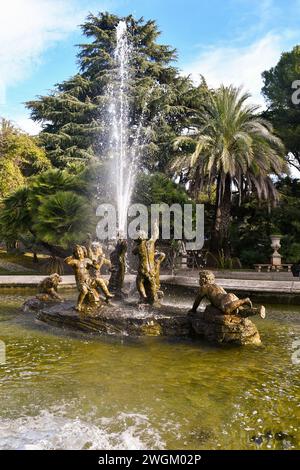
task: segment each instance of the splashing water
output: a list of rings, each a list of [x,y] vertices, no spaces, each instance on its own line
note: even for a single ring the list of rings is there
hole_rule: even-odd
[[[149,447],[158,449],[166,446],[160,438],[156,429],[153,429],[146,415],[135,413],[125,413],[121,412],[110,418],[101,418],[97,420],[84,420],[78,417],[72,418],[65,416],[64,408],[56,410],[43,410],[36,416],[19,417],[15,419],[2,419],[0,425],[0,440],[2,449],[35,450],[69,449],[78,450],[116,449],[133,450],[141,450]]]
[[[130,126],[129,88],[132,77],[131,75],[129,59],[132,49],[131,45],[128,40],[127,26],[125,21],[120,21],[116,29],[116,47],[114,53],[115,68],[114,73],[114,77],[109,88],[109,100],[108,113],[110,129],[110,157],[112,162],[111,177],[111,185],[113,189],[113,198],[117,208],[118,230],[124,233],[126,228],[127,214],[134,185],[139,154],[138,150],[139,142],[140,125],[136,126]]]

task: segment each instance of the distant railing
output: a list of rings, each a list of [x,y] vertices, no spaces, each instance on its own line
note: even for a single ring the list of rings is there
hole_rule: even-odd
[[[276,266],[277,265],[267,264],[254,264],[254,267],[257,272],[261,272],[264,270],[267,272],[271,272],[271,271],[275,272],[279,272],[284,271],[291,272],[292,264],[283,264]]]

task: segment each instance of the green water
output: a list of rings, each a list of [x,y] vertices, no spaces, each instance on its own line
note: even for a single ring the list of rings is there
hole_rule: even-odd
[[[296,341],[300,339],[300,307],[269,306],[267,320],[256,320],[263,342],[262,347],[216,347],[196,341],[173,341],[157,338],[134,340],[111,338],[94,339],[68,333],[34,322],[32,317],[19,313],[19,307],[24,300],[24,291],[0,291],[0,339],[6,343],[6,364],[0,366],[0,448],[31,449],[67,448],[72,449],[141,449],[145,448],[186,449],[282,449],[299,448],[300,433],[299,416],[299,364]],[[189,305],[182,299],[177,299],[176,304]]]

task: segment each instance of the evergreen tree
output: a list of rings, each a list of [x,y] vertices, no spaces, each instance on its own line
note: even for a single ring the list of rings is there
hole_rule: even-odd
[[[144,166],[150,169],[162,170],[170,158],[172,151],[172,141],[185,125],[195,91],[189,78],[181,77],[172,63],[176,58],[176,50],[156,42],[160,34],[154,21],[146,21],[142,18],[136,20],[132,15],[123,18],[107,13],[100,13],[97,16],[90,14],[82,27],[83,34],[91,41],[79,45],[78,61],[80,70],[74,77],[58,85],[49,96],[40,96],[37,100],[28,102],[27,106],[31,111],[31,117],[42,124],[43,128],[41,139],[52,162],[58,166],[64,166],[67,161],[77,159],[88,159],[94,156],[100,157],[104,161],[106,157],[105,150],[109,132],[105,117],[107,103],[105,99],[107,87],[111,79],[114,68],[113,54],[116,44],[116,27],[120,20],[125,20],[132,49],[130,60],[132,82],[130,88],[131,127],[137,125],[144,109],[144,134],[147,134],[150,142],[145,147],[144,156]]]
[[[26,177],[37,174],[51,166],[50,162],[46,157],[44,149],[39,146],[36,138],[22,132],[12,124],[9,120],[1,119],[0,126],[0,198],[5,197],[25,184]]]
[[[287,153],[287,159],[290,164],[300,171],[300,104],[292,101],[292,96],[294,92],[299,100],[299,83],[300,61],[300,46],[295,46],[291,51],[282,53],[281,57],[276,66],[262,73],[264,84],[262,92],[268,103],[268,109],[263,115],[272,122],[277,132],[285,145]],[[298,91],[291,86],[298,86]]]

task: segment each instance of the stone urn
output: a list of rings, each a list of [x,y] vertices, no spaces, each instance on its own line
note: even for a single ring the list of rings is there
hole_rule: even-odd
[[[271,246],[274,251],[272,255],[271,256],[271,262],[272,266],[278,267],[276,266],[281,266],[281,256],[279,252],[278,251],[281,247],[280,240],[281,242],[282,236],[283,235],[277,234],[273,234],[275,235],[271,235]]]

